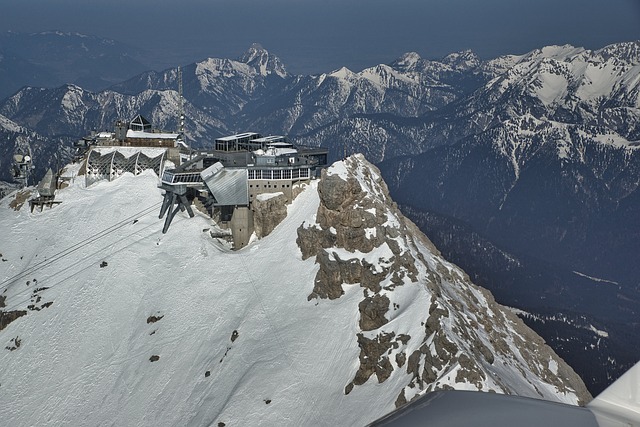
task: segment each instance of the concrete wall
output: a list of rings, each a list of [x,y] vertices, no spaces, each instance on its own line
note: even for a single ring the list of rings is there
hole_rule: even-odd
[[[248,180],[249,200],[251,202],[255,201],[257,195],[267,193],[273,193],[282,192],[290,203],[297,195],[293,193],[293,189],[294,185],[300,182],[309,182],[309,179],[304,179],[288,180]]]
[[[236,250],[241,248],[247,245],[254,230],[253,219],[253,212],[247,207],[236,207],[230,222],[233,238],[233,245]]]

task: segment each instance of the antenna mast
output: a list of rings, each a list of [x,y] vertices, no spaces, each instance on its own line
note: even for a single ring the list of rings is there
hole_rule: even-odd
[[[184,143],[186,142],[186,138],[184,130],[185,117],[184,110],[183,85],[181,66],[178,66],[178,81],[179,103],[179,134]],[[191,145],[189,142],[189,153],[190,159],[192,154]]]
[[[184,115],[183,92],[183,87],[181,67],[178,65],[178,81],[179,103],[179,132],[182,137],[184,137]]]

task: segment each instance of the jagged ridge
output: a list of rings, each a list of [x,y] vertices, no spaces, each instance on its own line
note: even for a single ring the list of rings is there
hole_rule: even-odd
[[[348,393],[374,375],[381,384],[393,376],[406,375],[406,383],[395,403],[399,406],[422,392],[446,388],[492,391],[584,403],[590,397],[582,381],[540,338],[512,313],[496,304],[490,293],[472,284],[464,272],[442,259],[438,251],[413,223],[403,216],[392,201],[377,169],[358,155],[335,164],[324,173],[318,188],[320,203],[315,222],[298,228],[298,240],[304,258],[314,257],[319,265],[311,298],[339,299],[350,285],[362,287],[362,300],[359,304],[360,318],[357,339],[361,351],[359,369],[344,391]]]

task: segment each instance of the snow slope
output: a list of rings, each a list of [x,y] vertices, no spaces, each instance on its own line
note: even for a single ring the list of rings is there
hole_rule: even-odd
[[[385,383],[370,379],[345,394],[345,388],[358,369],[360,349],[356,338],[362,289],[357,286],[345,286],[343,297],[335,300],[309,299],[319,267],[313,258],[303,260],[296,241],[296,231],[302,223],[313,224],[320,203],[315,181],[288,207],[288,217],[268,236],[235,253],[209,235],[210,219],[179,214],[166,235],[161,234],[162,223],[157,217],[162,196],[155,175],[150,170],[137,177],[127,174],[112,182],[100,182],[86,188],[80,178],[56,195],[61,204],[52,209],[30,213],[27,204],[17,212],[8,206],[13,197],[0,200],[0,228],[4,231],[0,246],[0,309],[6,313],[22,310],[26,313],[0,331],[0,420],[13,426],[120,425],[363,425],[394,409],[394,402],[412,376],[398,368]],[[420,321],[416,313],[428,313],[428,306],[398,299],[405,307],[394,321],[415,335]],[[524,373],[496,363],[504,381],[512,377],[515,392],[536,395],[519,376]],[[576,403],[576,395],[543,385],[536,376],[534,381],[548,398]],[[443,374],[442,384],[455,384],[455,371]],[[406,289],[395,294],[414,296]]]
[[[9,284],[7,305],[25,306],[34,285],[25,286],[26,281],[36,279],[38,287],[50,287],[38,294],[55,304],[12,323],[2,334],[3,338],[22,336],[20,349],[2,353],[0,415],[14,425],[40,425],[79,424],[206,425],[214,421],[243,421],[244,425],[291,423],[334,425],[346,415],[337,410],[345,399],[339,387],[334,394],[327,386],[332,378],[348,377],[351,367],[335,363],[317,364],[319,356],[330,361],[345,354],[357,354],[357,345],[346,337],[353,334],[347,319],[335,312],[340,306],[318,308],[313,303],[301,304],[308,292],[299,278],[313,276],[314,262],[302,262],[294,240],[295,227],[280,226],[269,238],[243,251],[229,252],[201,230],[210,226],[206,218],[176,218],[168,235],[161,235],[161,223],[156,216],[161,198],[154,175],[100,183],[90,188],[73,187],[60,192],[61,206],[31,215],[26,208],[0,223],[3,230],[11,230],[2,244],[3,258],[11,260],[2,264],[3,289],[7,278],[43,260],[56,259]],[[298,223],[313,215],[316,193],[307,191],[294,204],[288,221]],[[55,256],[80,241],[88,245],[62,259]],[[96,240],[100,232],[126,218],[124,226]],[[148,325],[148,316],[164,316],[161,320]],[[144,215],[131,215],[147,207],[156,207]],[[332,336],[330,346],[316,336]],[[299,321],[320,316],[325,322]],[[161,357],[156,363],[148,361],[153,354]],[[232,331],[238,331],[238,338],[231,342]],[[100,269],[102,260],[109,264]]]

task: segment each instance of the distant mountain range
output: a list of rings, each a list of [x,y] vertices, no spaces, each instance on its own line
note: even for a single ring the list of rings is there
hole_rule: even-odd
[[[10,95],[25,86],[32,86],[53,88],[67,83],[76,84],[89,90],[98,91],[149,69],[149,66],[140,62],[144,51],[116,41],[84,34],[54,31],[25,34],[14,32],[0,33],[0,99]]]
[[[517,56],[509,55],[484,61],[468,50],[430,61],[410,52],[394,61],[356,72],[344,68],[317,76],[290,75],[279,59],[257,44],[236,60],[212,58],[182,67],[188,140],[196,147],[207,147],[216,136],[249,130],[286,135],[301,144],[329,146],[334,159],[359,151],[379,165],[395,199],[450,258],[464,267],[477,280],[494,291],[500,301],[531,313],[530,319],[572,317],[609,333],[598,345],[584,344],[599,335],[582,327],[548,329],[548,324],[533,325],[580,372],[594,394],[638,359],[630,343],[640,337],[637,308],[640,297],[638,278],[640,228],[636,220],[640,211],[638,157],[640,134],[640,42],[625,42],[592,51],[571,46],[550,46]],[[149,70],[96,92],[74,83],[51,88],[26,87],[0,102],[0,139],[9,142],[0,146],[0,179],[8,180],[8,165],[15,146],[31,146],[40,177],[53,158],[62,163],[71,156],[70,143],[89,131],[111,129],[116,119],[130,119],[140,112],[159,128],[176,130],[178,113],[178,68],[158,72]],[[586,335],[569,351],[562,351],[577,334]],[[599,361],[597,367],[584,362],[589,353]]]

